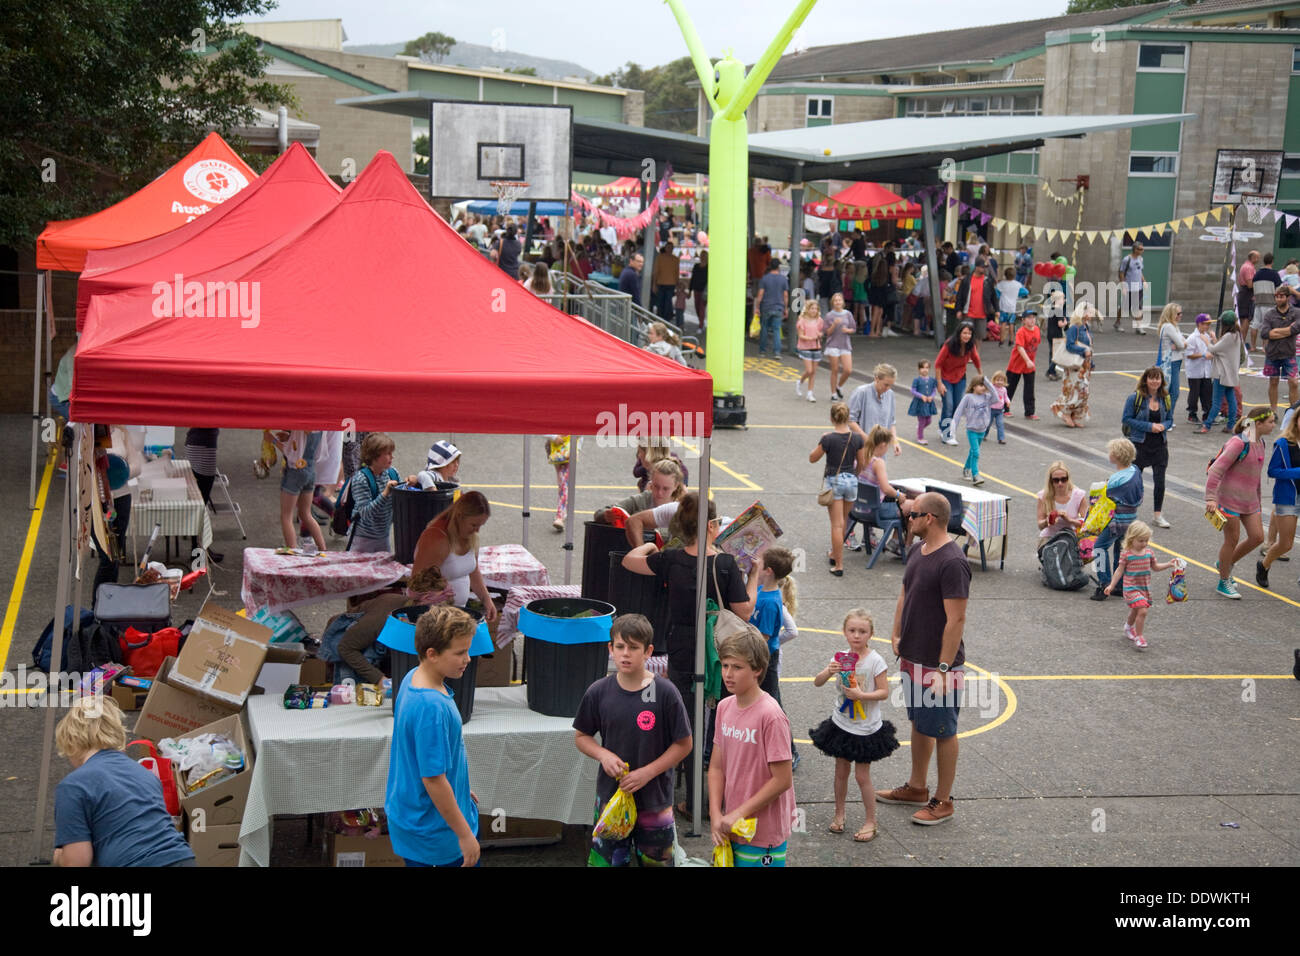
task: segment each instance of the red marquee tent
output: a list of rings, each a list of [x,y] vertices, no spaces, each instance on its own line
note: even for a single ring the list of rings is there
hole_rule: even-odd
[[[594,191],[600,196],[639,196],[642,184],[642,180],[632,177],[621,177],[605,185],[594,187]],[[665,198],[669,200],[695,199],[697,194],[696,188],[679,184],[671,179]],[[648,193],[653,197],[655,187],[651,186]]]
[[[358,430],[428,431],[432,428],[502,434],[635,434],[637,427],[702,438],[711,435],[712,377],[641,350],[537,299],[467,245],[416,192],[390,153],[380,152],[332,210],[270,257],[244,271],[231,286],[160,296],[145,288],[92,299],[75,361],[72,413],[73,420],[247,428],[341,429],[349,418]],[[167,316],[171,304],[186,315]]]
[[[176,273],[190,278],[227,265],[271,244],[279,237],[295,233],[337,206],[341,192],[300,143],[294,143],[255,181],[216,209],[164,234],[122,246],[89,252],[77,286],[77,329],[82,329],[91,296],[151,284],[158,280],[172,281]]]
[[[77,219],[50,222],[37,238],[37,269],[82,272],[88,250],[121,245],[167,232],[217,207],[258,177],[216,132],[210,134],[184,158],[148,185],[114,205],[91,215]]]
[[[831,202],[815,201],[804,203],[805,215],[826,219],[850,220],[871,219],[909,219],[922,217],[923,213],[919,204],[908,202],[903,198],[877,183],[858,182],[830,197]]]

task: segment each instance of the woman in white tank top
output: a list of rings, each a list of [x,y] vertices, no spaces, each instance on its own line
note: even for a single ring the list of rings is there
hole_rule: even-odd
[[[497,616],[496,608],[488,593],[477,563],[478,533],[491,515],[486,498],[479,491],[463,492],[449,509],[430,522],[417,542],[414,555],[412,577],[431,566],[437,566],[453,591],[453,602],[463,608],[472,592],[482,603],[487,621],[491,623]]]

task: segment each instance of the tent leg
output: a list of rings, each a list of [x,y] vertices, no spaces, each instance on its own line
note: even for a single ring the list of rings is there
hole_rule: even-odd
[[[529,507],[530,499],[530,467],[531,453],[530,436],[524,435],[523,440],[522,512],[522,538],[521,543],[525,550],[528,550],[529,538],[530,511]]]
[[[579,436],[570,436],[570,458],[569,465],[567,509],[565,523],[565,542],[563,546],[565,553],[564,585],[569,585],[571,581],[573,551],[574,521],[576,490],[577,485]]]
[[[923,216],[924,239],[926,247],[926,257],[930,295],[930,307],[933,314],[933,329],[936,345],[941,346],[946,336],[946,319],[942,305],[942,288],[938,271],[936,239],[933,209],[933,198],[931,193],[925,192],[921,197]]]
[[[700,437],[700,461],[698,468],[697,488],[700,498],[698,533],[699,551],[696,570],[696,649],[695,672],[691,680],[695,691],[693,712],[694,742],[690,758],[693,765],[693,786],[688,796],[692,816],[688,835],[693,837],[699,835],[697,827],[702,820],[703,792],[704,714],[705,710],[704,691],[706,660],[706,628],[707,574],[708,510],[711,453],[709,437]]]
[[[72,541],[76,531],[70,524],[70,515],[80,493],[72,486],[77,482],[79,445],[75,441],[68,457],[69,474],[65,485],[58,543],[58,572],[55,600],[53,638],[42,740],[43,747],[32,835],[31,863],[35,865],[47,865],[50,861],[42,856],[45,841],[44,824],[48,794],[48,784],[52,757],[55,713],[63,703],[60,696],[64,683],[60,678],[64,664],[62,653],[64,638],[65,610],[68,604],[72,563]],[[73,617],[73,628],[79,623],[79,612]]]
[[[37,478],[38,447],[40,438],[42,341],[44,330],[44,274],[38,271],[36,283],[35,318],[33,329],[34,339],[34,373],[33,396],[31,461],[29,495],[29,510],[33,510],[35,506]]]
[[[792,184],[792,213],[790,247],[790,268],[789,285],[791,292],[791,307],[788,311],[785,321],[786,342],[795,341],[796,324],[802,309],[802,297],[796,298],[795,289],[802,290],[800,271],[802,264],[801,250],[804,227],[804,216],[803,203],[804,189],[802,181]]]

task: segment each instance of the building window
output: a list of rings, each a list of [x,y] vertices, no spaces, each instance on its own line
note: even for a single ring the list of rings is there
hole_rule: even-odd
[[[823,98],[809,97],[807,101],[807,117],[811,119],[820,118],[831,119],[833,112],[833,98]]]
[[[1283,218],[1278,220],[1276,225],[1275,252],[1278,256],[1278,262],[1282,262],[1289,258],[1300,257],[1300,221],[1288,226],[1284,217]],[[1284,212],[1290,215],[1300,215],[1300,208],[1283,208]]]
[[[909,117],[984,116],[991,115],[1041,115],[1041,94],[1036,92],[1024,94],[978,94],[967,96],[926,96],[910,97],[905,100],[904,114]]]
[[[1164,154],[1134,154],[1130,156],[1130,174],[1139,175],[1152,175],[1171,176],[1177,174],[1177,167],[1178,153],[1166,153]]]
[[[1185,71],[1186,53],[1186,46],[1182,44],[1139,44],[1138,70],[1155,70],[1179,72]]]
[[[1285,178],[1293,178],[1300,177],[1300,153],[1284,154],[1281,170],[1281,176]]]
[[[1123,239],[1123,246],[1126,250],[1130,250],[1135,240],[1141,242],[1146,248],[1157,249],[1165,249],[1171,246],[1173,233],[1172,229],[1165,229],[1162,235],[1140,231],[1136,232],[1125,232]]]
[[[1300,73],[1300,47],[1293,47],[1292,73]]]

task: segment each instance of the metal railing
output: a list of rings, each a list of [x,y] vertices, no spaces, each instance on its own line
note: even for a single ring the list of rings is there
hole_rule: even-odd
[[[598,283],[582,279],[570,273],[552,270],[551,275],[553,292],[539,297],[556,308],[584,319],[611,334],[638,347],[643,347],[649,343],[646,333],[650,325],[664,320],[634,302],[630,294],[610,289]],[[698,346],[698,337],[686,333],[672,322],[663,322],[686,344]],[[685,350],[688,362],[694,353],[690,350]]]

